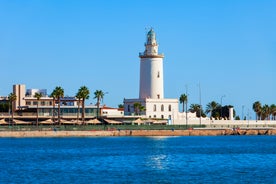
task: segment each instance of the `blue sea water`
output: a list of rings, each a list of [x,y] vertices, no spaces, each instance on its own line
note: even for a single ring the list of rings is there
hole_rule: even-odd
[[[276,136],[225,136],[205,137],[104,137],[82,138],[0,138],[0,183],[230,183],[276,183]]]

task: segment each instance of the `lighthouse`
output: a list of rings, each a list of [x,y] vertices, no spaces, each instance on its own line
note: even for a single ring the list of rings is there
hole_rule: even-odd
[[[169,122],[176,119],[178,114],[178,99],[169,99],[164,97],[164,82],[163,65],[163,61],[164,55],[158,52],[158,44],[156,38],[156,34],[153,29],[150,29],[146,35],[145,49],[144,52],[139,53],[140,63],[140,70],[139,93],[139,98],[128,99],[124,98],[124,116],[141,116],[147,118],[152,118],[165,119]],[[144,107],[137,110],[137,104],[140,104],[140,107]]]
[[[164,55],[158,53],[158,44],[156,40],[156,35],[153,29],[151,29],[147,34],[147,39],[145,45],[145,51],[141,53],[139,53],[140,61],[140,83],[139,98],[142,99],[148,98],[155,99],[163,99],[164,97],[163,76],[163,61]]]

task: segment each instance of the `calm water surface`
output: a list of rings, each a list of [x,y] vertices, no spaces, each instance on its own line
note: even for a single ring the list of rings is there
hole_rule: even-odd
[[[84,138],[0,138],[0,183],[232,183],[276,183],[276,136],[219,136],[217,137],[106,137]]]

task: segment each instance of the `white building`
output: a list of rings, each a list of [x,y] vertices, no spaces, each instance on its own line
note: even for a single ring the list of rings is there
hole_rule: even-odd
[[[124,115],[124,113],[123,109],[119,108],[116,108],[108,107],[104,105],[104,106],[101,107],[101,115],[105,117],[123,117]]]
[[[178,116],[178,99],[168,99],[164,98],[163,71],[163,61],[164,55],[158,53],[158,45],[156,41],[156,35],[152,28],[147,34],[147,40],[145,44],[145,51],[139,54],[140,60],[140,78],[139,99],[124,99],[124,115],[140,115],[149,118],[174,119]],[[140,110],[135,109],[135,102],[140,104],[145,108]]]

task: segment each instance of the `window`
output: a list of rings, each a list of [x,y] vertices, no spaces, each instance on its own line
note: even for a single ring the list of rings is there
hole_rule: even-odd
[[[153,110],[154,111],[156,111],[156,105],[154,105]]]
[[[33,105],[37,105],[38,102],[33,102]]]
[[[158,93],[157,98],[160,99],[160,95]]]
[[[164,115],[161,115],[161,119],[164,119]]]
[[[171,105],[168,106],[168,111],[171,111]]]
[[[171,120],[171,115],[169,115],[169,120]]]
[[[160,76],[160,72],[158,70],[157,78],[161,77]]]
[[[130,112],[130,105],[128,105],[128,112]]]
[[[41,104],[43,107],[45,105],[45,101],[42,101]]]
[[[26,101],[26,105],[31,105],[31,102],[28,101],[27,103]]]
[[[156,118],[156,115],[154,115],[154,118]]]
[[[164,105],[162,103],[161,107],[161,111],[164,111]]]

